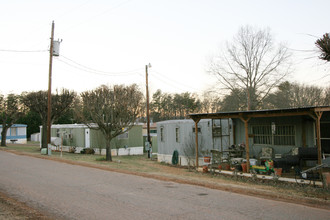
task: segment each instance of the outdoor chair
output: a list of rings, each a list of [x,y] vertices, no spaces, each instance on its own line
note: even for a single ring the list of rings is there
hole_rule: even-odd
[[[268,160],[273,158],[274,151],[273,148],[269,147],[264,147],[261,149],[260,160]]]

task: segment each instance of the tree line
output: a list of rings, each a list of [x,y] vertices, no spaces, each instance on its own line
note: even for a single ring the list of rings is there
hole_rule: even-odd
[[[276,44],[269,29],[257,29],[250,26],[242,26],[231,42],[227,42],[225,49],[211,59],[207,71],[218,79],[217,84],[222,86],[217,93],[205,92],[201,95],[194,94],[190,92],[170,94],[158,90],[153,94],[150,104],[150,115],[154,122],[165,120],[186,118],[189,113],[206,113],[231,111],[288,108],[310,106],[330,106],[330,87],[324,88],[317,86],[309,86],[285,81],[291,70],[290,62],[291,54],[286,45],[282,43]],[[60,124],[83,123],[92,129],[97,129],[101,130],[106,140],[107,160],[111,160],[111,139],[123,133],[125,128],[130,128],[134,122],[145,122],[145,102],[143,94],[136,84],[128,86],[120,85],[107,86],[103,85],[93,90],[84,92],[78,95],[73,91],[63,89],[52,95],[51,122]],[[2,126],[1,137],[2,135],[1,145],[5,147],[7,130],[15,123],[28,124],[27,134],[29,137],[32,133],[39,132],[39,125],[43,126],[42,147],[47,147],[46,138],[48,103],[47,91],[38,91],[36,92],[25,92],[20,95],[14,94],[0,95],[0,122]],[[329,34],[327,33],[315,42],[320,54],[319,59],[330,62],[330,41]]]
[[[159,89],[153,94],[151,104],[150,102],[151,111],[150,115],[154,122],[165,120],[178,119],[182,119],[187,118],[187,114],[192,113],[210,113],[247,110],[246,93],[244,89],[237,89],[223,96],[213,93],[206,93],[199,95],[187,92],[179,94],[162,93]],[[310,86],[297,83],[292,83],[285,81],[276,87],[273,92],[270,92],[265,98],[255,99],[254,110],[272,109],[294,108],[312,106],[330,106],[330,86],[326,88],[318,86]]]
[[[104,136],[106,141],[106,159],[111,161],[111,148],[110,143],[113,138],[125,132],[123,128],[130,129],[141,113],[143,95],[136,84],[128,86],[121,85],[107,86],[103,85],[93,90],[84,92],[79,95],[76,92],[64,89],[53,94],[51,98],[52,102],[51,107],[51,124],[58,123],[63,124],[82,123],[92,129],[100,130]],[[42,148],[47,148],[47,128],[48,106],[48,91],[38,91],[36,92],[24,92],[20,95],[10,94],[6,96],[0,96],[0,121],[2,125],[1,138],[1,146],[6,146],[6,137],[7,131],[13,124],[18,123],[28,124],[27,135],[40,131],[39,126],[42,125],[42,131],[41,144]]]
[[[92,122],[114,120],[115,116],[120,115],[120,109],[114,110],[115,106],[125,105],[122,109],[127,108],[129,102],[136,102],[134,115],[137,115],[134,119],[145,123],[145,100],[141,91],[135,84],[127,87],[121,85],[117,85],[113,87],[102,86],[94,90],[84,92],[79,95],[76,92],[65,89],[52,94],[52,113],[51,117],[52,123],[59,124],[66,124]],[[246,92],[242,89],[236,89],[228,94],[222,95],[205,91],[202,95],[187,92],[183,93],[165,93],[158,89],[152,96],[150,104],[150,117],[155,122],[164,120],[179,119],[187,118],[187,115],[191,113],[208,113],[246,110]],[[24,92],[20,95],[10,94],[6,96],[0,95],[0,101],[1,113],[0,121],[2,125],[2,136],[12,124],[17,123],[27,124],[28,128],[27,135],[29,136],[33,133],[39,132],[39,127],[41,124],[45,130],[47,126],[47,91],[39,91],[35,92]],[[310,106],[325,106],[330,105],[330,86],[326,88],[318,86],[311,86],[285,81],[276,87],[273,92],[269,93],[267,97],[257,100],[255,104],[257,110],[266,109],[291,108]],[[94,98],[99,96],[103,99],[98,103],[92,103],[93,99],[89,93],[100,91],[98,92],[114,91],[117,87],[116,96],[118,103],[114,103],[114,97],[109,94],[94,94]],[[123,91],[128,88],[131,88],[130,98],[121,98]],[[90,114],[87,118],[86,108],[93,108],[94,115]],[[85,113],[81,114],[83,105]]]

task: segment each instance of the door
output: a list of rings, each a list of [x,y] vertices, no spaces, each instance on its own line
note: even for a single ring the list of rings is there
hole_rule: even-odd
[[[88,128],[89,129],[85,129],[85,148],[90,148],[90,129]]]
[[[325,154],[330,154],[330,122],[322,122],[320,123],[321,135],[321,142],[322,152],[327,153]]]
[[[213,149],[216,149],[221,151],[226,150],[230,147],[230,127],[231,127],[229,119],[213,119],[212,122],[212,127],[213,145]]]
[[[228,149],[230,146],[230,120],[228,119],[222,119],[220,120],[221,126],[221,144],[222,150],[228,150]]]

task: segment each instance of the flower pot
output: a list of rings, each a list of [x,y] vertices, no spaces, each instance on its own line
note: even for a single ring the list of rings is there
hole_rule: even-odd
[[[241,164],[242,168],[242,172],[245,172],[246,174],[247,170],[247,163],[243,163]]]
[[[274,168],[274,172],[275,172],[277,176],[281,176],[282,172],[282,168]]]
[[[203,166],[203,173],[208,173],[208,166]]]
[[[209,156],[204,156],[204,162],[206,163],[210,163],[211,159],[211,157]]]
[[[222,165],[219,165],[218,168],[220,171],[222,169]]]

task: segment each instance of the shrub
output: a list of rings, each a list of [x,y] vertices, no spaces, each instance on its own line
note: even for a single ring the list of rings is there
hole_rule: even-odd
[[[80,153],[83,154],[95,154],[95,150],[91,148],[85,148],[81,150]]]
[[[70,147],[69,149],[69,153],[75,153],[76,149],[76,147]]]

